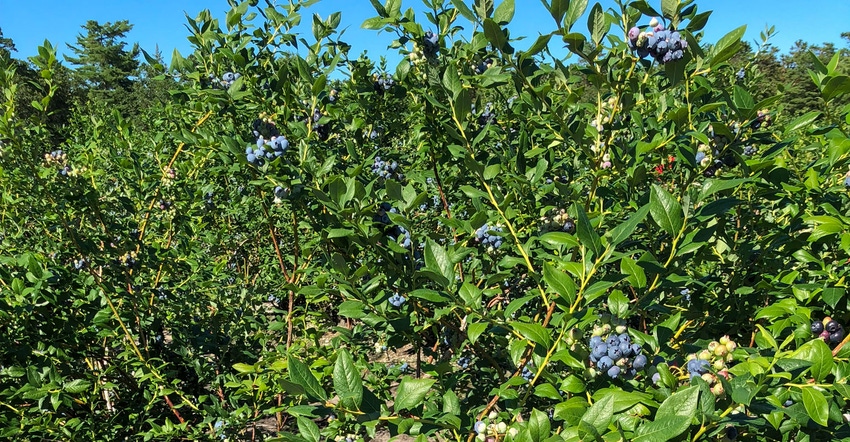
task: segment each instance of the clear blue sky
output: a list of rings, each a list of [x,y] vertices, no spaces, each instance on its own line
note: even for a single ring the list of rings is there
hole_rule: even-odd
[[[223,22],[224,12],[229,9],[226,0],[62,0],[0,0],[0,27],[5,37],[13,39],[18,51],[14,56],[22,58],[36,54],[37,46],[47,39],[63,53],[69,53],[64,43],[73,43],[87,19],[103,22],[127,19],[135,26],[126,38],[129,43],[138,42],[143,49],[153,52],[157,44],[167,61],[175,47],[184,55],[192,51],[186,38],[188,34],[184,12],[193,17],[206,7]],[[850,31],[850,0],[819,0],[802,3],[785,0],[696,0],[700,11],[714,10],[705,31],[707,41],[712,42],[737,26],[747,25],[746,41],[753,42],[766,25],[774,25],[778,33],[772,42],[783,53],[787,52],[798,38],[813,44],[832,42],[838,47],[848,46],[840,36],[841,32]],[[390,34],[364,30],[359,27],[365,19],[377,15],[368,0],[322,0],[308,10],[324,17],[335,11],[342,11],[342,27],[347,28],[343,40],[352,45],[355,57],[365,49],[373,60],[389,52],[386,48],[394,37]],[[531,37],[516,46],[521,48],[529,45],[540,32],[552,30],[555,25],[539,0],[516,0],[517,12],[510,26],[513,36],[525,35]],[[403,0],[403,10],[412,7],[418,11],[423,10],[420,0]],[[586,33],[586,21],[582,18],[573,29]],[[309,15],[301,25],[309,42]],[[602,0],[602,6],[606,8],[614,6],[613,0]],[[660,10],[660,0],[649,0],[649,4]],[[425,23],[425,17],[419,12],[417,19]],[[550,47],[563,44],[553,39]],[[390,61],[399,59],[394,55]]]

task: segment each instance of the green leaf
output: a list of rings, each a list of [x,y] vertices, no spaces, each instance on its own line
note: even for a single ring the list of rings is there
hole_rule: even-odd
[[[452,5],[456,8],[461,15],[468,20],[473,23],[477,21],[475,16],[471,9],[465,4],[464,0],[451,0]]]
[[[832,370],[835,363],[831,351],[825,342],[820,339],[814,339],[802,345],[790,358],[804,360],[811,363],[810,373],[815,380],[819,382],[823,380]]]
[[[711,53],[711,60],[710,65],[713,67],[729,59],[736,53],[746,29],[746,24],[731,31],[722,37],[714,46]]]
[[[627,279],[632,286],[636,288],[642,288],[646,286],[647,280],[644,269],[637,264],[633,259],[625,255],[621,260],[620,269],[623,274],[627,275]]]
[[[547,414],[534,408],[531,412],[528,426],[532,442],[541,442],[549,438],[551,425]]]
[[[496,22],[502,25],[508,24],[512,20],[515,11],[515,7],[514,0],[503,0],[496,9],[494,13],[493,18]]]
[[[568,2],[568,6],[566,14],[564,18],[564,27],[566,30],[565,35],[569,33],[569,32],[572,27],[584,13],[587,8],[588,4],[588,0],[573,0]]]
[[[443,85],[447,90],[451,92],[452,97],[456,97],[462,89],[462,84],[459,76],[457,70],[457,66],[454,64],[449,64],[446,68],[443,77],[442,81]]]
[[[829,78],[822,90],[822,95],[825,101],[828,102],[837,97],[850,94],[850,76],[844,75],[840,75]]]
[[[307,440],[313,442],[318,442],[321,437],[319,428],[317,424],[311,420],[305,417],[299,416],[297,418],[297,424],[300,434]]]
[[[613,395],[609,394],[593,404],[585,413],[581,419],[582,422],[596,429],[597,433],[602,433],[613,420],[614,408],[614,404]]]
[[[537,344],[547,347],[550,345],[551,341],[550,335],[547,329],[536,323],[510,322],[511,327],[519,333],[525,338]]]
[[[815,111],[811,111],[797,118],[787,125],[784,132],[786,136],[801,129],[810,125],[821,116],[821,112]]]
[[[649,205],[645,205],[629,217],[629,219],[607,232],[607,234],[610,238],[609,242],[612,246],[616,246],[624,241],[633,233],[637,226],[637,225],[641,223],[649,212]]]
[[[573,280],[565,273],[558,270],[553,266],[547,262],[544,265],[543,274],[544,282],[548,285],[571,304],[574,302],[576,293],[576,286]]]
[[[467,332],[467,336],[471,344],[474,344],[477,339],[488,327],[488,323],[484,322],[474,322],[468,325]]]
[[[82,379],[75,379],[64,383],[63,388],[67,393],[72,394],[78,394],[83,392],[87,390],[91,387],[92,383],[89,381]]]
[[[429,391],[436,380],[432,379],[414,379],[409,376],[405,376],[402,380],[397,391],[394,405],[394,409],[397,411],[404,409],[410,410],[421,404],[424,398]]]
[[[327,401],[327,394],[323,389],[307,365],[296,358],[289,356],[288,361],[289,379],[294,383],[303,387],[307,396],[315,400],[319,400],[323,402]]]
[[[802,398],[805,409],[811,419],[822,426],[828,426],[828,421],[829,407],[826,399],[822,392],[810,387],[802,388]]]
[[[678,11],[679,1],[681,0],[662,0],[661,5],[662,14],[668,19],[673,20],[676,16]]]
[[[607,32],[608,28],[603,10],[601,4],[597,2],[591,9],[588,19],[588,29],[590,33],[592,41],[597,45],[601,42]]]
[[[484,28],[484,32],[487,39],[495,48],[500,49],[504,49],[507,40],[501,27],[493,20],[489,18],[485,18],[483,24]]]
[[[670,235],[675,237],[681,229],[683,225],[683,212],[680,204],[672,195],[659,185],[653,184],[650,196],[649,209],[653,219],[657,222],[662,229]]]
[[[693,419],[695,418],[699,403],[699,387],[695,385],[675,392],[664,401],[658,409],[654,421],[639,427],[635,441],[648,442],[663,442],[674,438],[686,431],[690,426]]]
[[[440,245],[429,238],[426,243],[425,254],[425,264],[426,268],[442,276],[446,280],[444,284],[445,286],[454,281],[454,267],[447,254],[445,249]]]
[[[626,318],[629,308],[629,301],[623,293],[619,290],[615,290],[609,295],[608,300],[608,304],[609,310],[611,314],[619,318]]]
[[[582,206],[576,203],[573,206],[577,214],[576,225],[576,234],[583,245],[593,252],[594,256],[599,256],[602,250],[601,239],[591,224]]]
[[[824,288],[822,292],[821,296],[824,302],[828,304],[831,308],[835,308],[839,301],[844,298],[845,292],[845,288],[841,287],[833,287],[831,288]]]
[[[363,387],[362,380],[354,364],[352,357],[346,349],[340,349],[337,355],[337,359],[334,365],[333,376],[334,390],[340,398],[341,402],[348,407],[359,410],[363,397]]]

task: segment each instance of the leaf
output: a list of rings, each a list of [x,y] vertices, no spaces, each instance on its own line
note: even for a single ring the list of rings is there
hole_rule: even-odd
[[[713,67],[727,60],[735,54],[742,38],[746,30],[746,24],[731,31],[722,37],[715,45],[712,50],[710,65]]]
[[[616,246],[624,241],[633,233],[637,226],[637,225],[641,223],[649,212],[649,205],[645,205],[629,217],[629,219],[607,232],[607,234],[610,238],[609,242],[612,246]]]
[[[825,101],[828,102],[837,97],[844,95],[850,94],[850,76],[844,75],[841,75],[829,78],[822,90],[822,95]]]
[[[505,45],[507,41],[503,31],[499,25],[493,20],[489,18],[485,18],[483,23],[484,31],[487,40],[492,44],[494,48],[500,49],[504,49]]]
[[[653,219],[658,223],[660,227],[670,235],[675,237],[681,229],[683,225],[683,215],[681,206],[677,200],[668,192],[657,184],[653,184],[650,196],[649,209]]]
[[[816,381],[820,382],[832,371],[834,364],[833,356],[827,344],[822,339],[816,339],[808,342],[801,346],[790,358],[804,360],[812,363],[810,370],[812,376]]]
[[[575,298],[576,287],[574,281],[565,273],[558,270],[553,266],[547,262],[544,265],[543,274],[544,282],[548,285],[571,304],[574,302]]]
[[[607,32],[608,28],[606,25],[606,19],[601,4],[597,2],[591,9],[588,19],[588,29],[590,33],[592,41],[597,45],[601,42]]]
[[[462,84],[458,74],[456,65],[450,63],[446,68],[446,69],[443,75],[442,83],[445,88],[450,91],[452,96],[455,97],[459,94],[462,89]]]
[[[454,267],[449,258],[444,248],[433,240],[428,239],[426,244],[425,253],[425,262],[426,268],[437,273],[446,279],[444,286],[454,281]]]
[[[474,344],[478,337],[487,329],[488,323],[484,322],[476,322],[469,324],[467,331],[467,336],[471,344]]]
[[[83,392],[87,390],[91,387],[92,383],[89,381],[82,379],[75,379],[64,383],[63,388],[67,393],[72,394],[78,394]]]
[[[503,0],[496,9],[494,13],[493,18],[496,22],[503,25],[508,23],[512,20],[515,11],[515,7],[514,0]]]
[[[622,273],[628,276],[628,280],[631,285],[636,288],[642,288],[646,286],[647,280],[644,269],[638,265],[633,259],[625,255],[621,260],[620,268]]]
[[[596,429],[596,431],[600,433],[604,431],[612,421],[614,412],[613,395],[609,394],[593,404],[585,413],[581,419],[582,422],[587,424]]]
[[[551,424],[547,414],[534,408],[531,412],[528,426],[532,442],[541,442],[549,438]]]
[[[343,404],[352,408],[359,410],[363,397],[363,387],[362,380],[355,366],[352,358],[349,352],[345,349],[341,349],[338,353],[336,362],[334,363],[333,376],[334,389]]]
[[[475,16],[471,9],[465,4],[464,0],[451,0],[452,5],[455,7],[462,16],[471,22],[475,23],[477,21]]]
[[[593,252],[594,256],[599,256],[601,252],[601,241],[599,236],[591,224],[582,206],[576,203],[573,206],[577,214],[576,225],[576,234],[583,245]]]
[[[815,111],[811,111],[797,118],[787,125],[785,129],[785,134],[786,136],[791,133],[799,130],[809,125],[819,118],[822,112]]]
[[[564,27],[566,30],[565,34],[569,33],[569,31],[572,27],[584,13],[587,8],[588,0],[573,0],[567,3],[569,4],[566,14],[564,18]]]
[[[671,20],[675,18],[678,11],[679,0],[662,0],[661,4],[662,14],[667,18]]]
[[[650,442],[661,442],[673,439],[687,430],[696,414],[699,403],[699,387],[695,385],[676,392],[666,399],[659,407],[654,421],[638,428],[637,436],[633,441]]]
[[[613,316],[625,319],[629,309],[629,301],[623,293],[619,290],[615,290],[609,295],[608,300],[608,306],[609,310]]]
[[[306,440],[314,442],[318,442],[321,437],[319,428],[317,424],[311,420],[305,417],[299,416],[297,418],[297,425],[300,433]]]
[[[433,379],[415,379],[405,375],[401,382],[396,393],[394,408],[396,411],[404,409],[410,410],[420,405],[426,395],[430,390],[432,385],[437,381]]]
[[[829,409],[827,401],[823,394],[819,391],[810,387],[802,388],[802,398],[805,409],[811,419],[822,426],[828,426],[828,419]]]
[[[290,381],[303,387],[307,396],[315,400],[319,400],[323,402],[327,400],[327,394],[323,389],[307,365],[296,358],[288,356],[288,365]]]
[[[511,327],[519,333],[525,338],[537,344],[547,347],[551,344],[551,338],[547,329],[536,323],[510,322]]]

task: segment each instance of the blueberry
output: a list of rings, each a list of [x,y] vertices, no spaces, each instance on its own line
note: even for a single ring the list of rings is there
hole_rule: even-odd
[[[820,321],[814,321],[811,326],[811,330],[813,334],[818,335],[824,331],[824,326],[822,322]]]
[[[612,378],[612,379],[616,379],[620,374],[621,370],[619,366],[613,366],[609,368],[607,372],[608,376]]]
[[[830,321],[826,324],[825,328],[828,332],[833,333],[837,332],[840,327],[840,326],[837,322],[833,320],[834,321]]]
[[[632,364],[633,368],[637,370],[643,370],[645,367],[647,363],[647,357],[644,355],[637,355],[632,362]]]
[[[843,340],[845,336],[845,332],[843,328],[839,328],[836,332],[832,333],[829,335],[829,339],[830,343],[834,344],[838,344],[839,343]]]
[[[603,356],[605,357],[600,358],[598,363],[597,366],[600,370],[606,370],[614,365],[614,361],[609,357],[607,356]]]

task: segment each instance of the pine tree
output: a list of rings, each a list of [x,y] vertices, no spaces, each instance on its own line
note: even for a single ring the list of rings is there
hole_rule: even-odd
[[[121,96],[132,88],[134,80],[138,73],[139,63],[138,58],[140,51],[138,44],[134,44],[129,51],[125,49],[126,44],[123,40],[133,26],[127,21],[123,20],[112,23],[108,22],[102,25],[96,21],[90,20],[81,28],[86,30],[85,35],[79,33],[76,46],[67,44],[76,57],[65,56],[66,60],[77,67],[76,74],[80,82],[89,89],[90,98],[98,101],[102,100],[109,104],[119,104]]]

